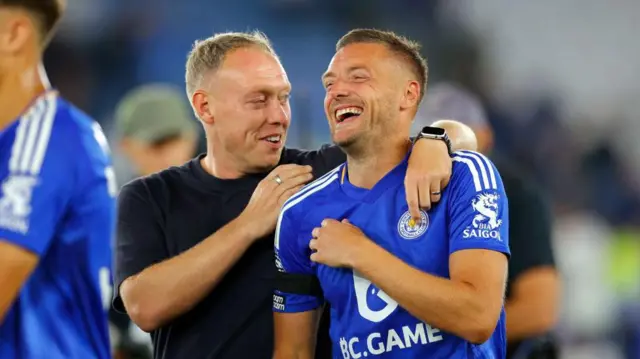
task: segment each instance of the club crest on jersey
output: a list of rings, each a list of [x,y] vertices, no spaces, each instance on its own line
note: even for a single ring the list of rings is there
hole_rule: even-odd
[[[471,206],[476,213],[472,220],[471,226],[466,228],[463,233],[463,238],[492,238],[501,240],[499,229],[502,223],[502,220],[498,218],[498,208],[499,194],[486,192],[476,195],[471,202]]]
[[[427,213],[422,210],[420,211],[421,219],[420,223],[418,223],[413,219],[408,211],[403,214],[400,219],[398,223],[398,232],[402,238],[410,240],[415,239],[423,235],[426,231],[428,227],[429,223],[429,219]]]
[[[28,222],[28,217],[31,212],[31,205],[30,205],[33,188],[37,182],[36,178],[31,176],[17,175],[11,175],[2,183],[1,188],[2,197],[0,197],[0,226],[19,233],[27,233],[29,225]]]

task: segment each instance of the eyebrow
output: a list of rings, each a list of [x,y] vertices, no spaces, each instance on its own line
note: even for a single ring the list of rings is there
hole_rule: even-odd
[[[359,65],[355,65],[348,68],[347,72],[350,73],[357,70],[362,70],[369,71],[364,67],[366,66]],[[328,71],[323,74],[321,78],[322,82],[326,81],[327,78],[331,78],[336,77],[335,73],[330,71]]]

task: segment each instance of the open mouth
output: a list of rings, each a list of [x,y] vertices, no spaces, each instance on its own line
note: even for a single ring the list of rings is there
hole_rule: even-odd
[[[261,139],[269,143],[274,144],[278,144],[281,142],[282,136],[280,135],[272,135]]]
[[[336,110],[335,114],[336,120],[337,118],[337,123],[342,123],[342,122],[356,118],[363,112],[363,109],[359,107],[347,107],[349,108],[344,108]]]

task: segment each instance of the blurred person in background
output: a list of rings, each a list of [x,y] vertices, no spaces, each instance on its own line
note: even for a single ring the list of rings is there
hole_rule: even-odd
[[[127,93],[118,104],[115,113],[115,121],[116,131],[119,137],[119,147],[125,158],[132,166],[134,177],[147,176],[173,166],[183,165],[196,155],[198,128],[182,91],[170,85],[164,84],[147,84],[134,89]],[[152,356],[149,337],[130,321],[129,317],[112,309],[109,314],[110,318],[115,358],[121,359],[146,358]]]
[[[555,325],[559,316],[560,294],[561,283],[555,264],[552,246],[552,221],[549,207],[540,189],[513,166],[503,162],[498,158],[493,158],[502,177],[509,202],[510,223],[509,234],[512,257],[509,262],[509,277],[507,285],[506,310],[507,319],[508,357],[513,359],[556,358],[554,346],[548,335]],[[481,102],[471,93],[456,85],[448,83],[433,85],[426,96],[423,115],[428,123],[440,119],[448,119],[458,121],[469,126],[476,133],[477,143],[464,144],[469,147],[476,145],[479,152],[489,154],[493,146],[493,134]],[[452,136],[458,129],[449,128],[450,120],[438,120],[431,125],[445,128]]]
[[[149,175],[173,166],[180,166],[196,155],[199,131],[188,102],[184,98],[183,92],[170,85],[158,84],[150,84],[141,86],[129,92],[118,104],[115,115],[115,122],[116,130],[120,139],[119,148],[132,166],[136,177]]]
[[[275,274],[273,236],[280,205],[310,180],[321,176],[345,161],[345,154],[337,146],[325,146],[315,151],[304,151],[284,147],[291,119],[289,99],[291,85],[277,55],[265,35],[259,33],[224,33],[196,42],[188,57],[185,76],[187,93],[193,109],[205,129],[207,140],[207,153],[198,156],[186,164],[135,180],[122,188],[118,201],[118,224],[114,308],[127,313],[143,330],[152,333],[155,358],[271,358],[273,346],[273,318],[271,307]],[[445,142],[426,138],[415,141],[406,178],[407,200],[413,213],[420,213],[419,207],[429,207],[431,202],[430,187],[444,188],[448,182],[452,165]]]
[[[107,359],[111,357],[106,313],[111,295],[111,243],[115,213],[115,197],[117,189],[107,141],[99,125],[61,97],[50,86],[42,65],[42,55],[64,10],[64,3],[54,0],[0,0],[0,202],[0,358]]]

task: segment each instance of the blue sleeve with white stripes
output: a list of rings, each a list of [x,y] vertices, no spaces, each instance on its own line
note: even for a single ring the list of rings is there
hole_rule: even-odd
[[[453,158],[454,163],[452,177],[450,182],[451,192],[448,206],[450,253],[465,249],[485,249],[498,251],[510,255],[508,232],[509,225],[508,212],[508,202],[500,175],[492,162],[482,154],[470,151],[457,151]]]
[[[276,266],[281,275],[293,275],[314,276],[316,275],[314,267],[310,259],[311,251],[308,245],[311,238],[311,233],[303,233],[299,230],[302,219],[298,213],[303,213],[291,207],[297,204],[304,197],[304,193],[297,202],[294,196],[284,205],[277,222],[274,245]],[[323,299],[312,295],[306,295],[287,293],[277,290],[274,292],[273,305],[273,311],[278,312],[291,313],[308,311],[319,307],[323,305]]]
[[[54,233],[55,228],[63,213],[63,208],[70,198],[74,173],[70,153],[59,146],[68,139],[54,137],[64,137],[64,133],[56,134],[53,126],[56,115],[56,98],[52,97],[34,107],[21,121],[17,129],[8,166],[9,172],[2,186],[4,204],[12,209],[5,212],[10,214],[12,220],[0,222],[0,238],[4,239],[39,255],[45,251]]]

